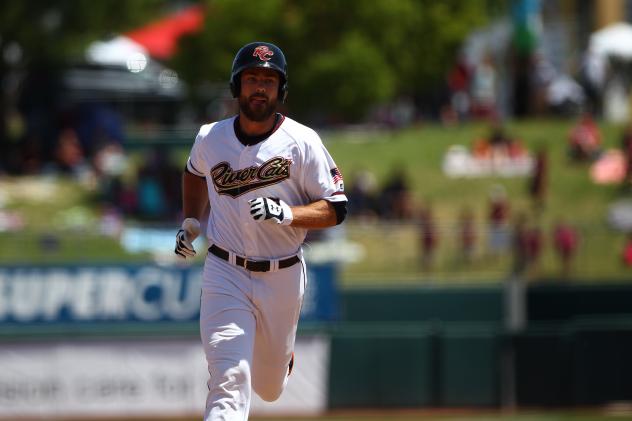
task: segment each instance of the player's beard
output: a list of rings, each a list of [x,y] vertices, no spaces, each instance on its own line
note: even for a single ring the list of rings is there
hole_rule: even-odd
[[[240,110],[249,120],[257,122],[263,122],[270,118],[276,110],[277,106],[277,99],[271,101],[269,97],[262,95],[253,95],[249,97],[240,96],[239,101]],[[250,99],[254,97],[266,97],[266,102],[259,106],[251,106]]]

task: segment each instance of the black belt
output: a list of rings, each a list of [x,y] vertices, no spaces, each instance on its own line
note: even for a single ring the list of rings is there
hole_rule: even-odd
[[[243,257],[236,255],[235,258],[235,264],[250,271],[257,272],[268,272],[271,268],[271,261],[256,261],[248,260]],[[213,244],[209,247],[208,251],[214,255],[226,261],[229,261],[229,252]],[[289,267],[299,262],[300,258],[296,255],[289,258],[278,261],[278,268],[281,269]]]

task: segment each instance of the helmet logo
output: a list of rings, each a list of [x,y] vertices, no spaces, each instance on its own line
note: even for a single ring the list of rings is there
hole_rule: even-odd
[[[271,59],[274,54],[274,52],[264,45],[265,46],[259,46],[254,49],[253,53],[253,57],[257,57],[262,61],[267,61],[271,60]]]

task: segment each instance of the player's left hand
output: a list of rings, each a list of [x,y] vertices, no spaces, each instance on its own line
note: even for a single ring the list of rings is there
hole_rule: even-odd
[[[272,221],[282,225],[290,225],[293,219],[293,214],[291,208],[283,201],[277,198],[270,198],[260,197],[255,199],[249,200],[250,208],[250,212],[252,216],[257,222]]]

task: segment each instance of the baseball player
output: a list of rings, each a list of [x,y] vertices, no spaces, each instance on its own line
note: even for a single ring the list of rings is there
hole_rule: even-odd
[[[192,243],[199,231],[199,221],[210,204],[206,235],[210,245],[204,265],[200,317],[200,331],[210,375],[205,420],[247,420],[253,390],[265,401],[274,401],[280,396],[294,363],[293,347],[307,278],[301,246],[309,229],[330,227],[342,223],[346,214],[346,198],[341,174],[316,132],[277,112],[277,104],[286,100],[288,83],[287,64],[283,53],[277,46],[264,42],[254,42],[241,47],[233,62],[229,88],[239,103],[239,114],[231,118],[202,126],[195,140],[183,176],[183,208],[185,220],[177,234],[175,253],[185,258],[196,255]]]

